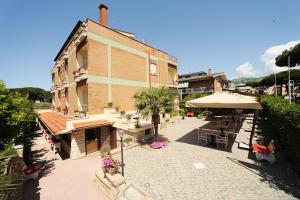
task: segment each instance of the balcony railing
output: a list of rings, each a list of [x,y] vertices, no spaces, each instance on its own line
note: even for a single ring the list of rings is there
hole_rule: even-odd
[[[168,86],[169,87],[174,87],[178,88],[179,84],[178,86],[178,81],[169,81]]]
[[[82,67],[78,69],[73,71],[74,78],[75,82],[78,82],[82,80],[87,79],[87,69],[83,67]]]
[[[182,93],[184,94],[199,93],[203,93],[207,92],[209,93],[213,92],[213,90],[209,88],[205,87],[195,87],[193,88],[187,88],[183,89]]]

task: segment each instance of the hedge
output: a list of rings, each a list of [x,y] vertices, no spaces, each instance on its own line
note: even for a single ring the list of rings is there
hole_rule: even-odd
[[[261,102],[264,108],[264,113],[267,118],[272,130],[277,136],[282,148],[298,173],[300,173],[300,104],[290,103],[286,100],[270,96],[265,96],[261,98]]]

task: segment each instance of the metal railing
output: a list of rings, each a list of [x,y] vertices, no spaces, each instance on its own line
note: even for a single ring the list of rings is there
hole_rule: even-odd
[[[183,89],[182,93],[185,94],[197,93],[212,92],[213,90],[207,87],[195,87],[193,88],[187,88]]]

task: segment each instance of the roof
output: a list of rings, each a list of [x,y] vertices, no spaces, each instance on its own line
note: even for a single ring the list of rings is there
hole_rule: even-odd
[[[103,126],[110,125],[111,123],[109,121],[105,120],[96,120],[92,121],[87,121],[83,122],[73,123],[74,128],[77,129],[89,128]]]
[[[244,95],[228,93],[223,92],[221,93],[215,93],[211,95],[196,99],[185,102],[187,107],[206,108],[225,108],[244,109],[262,109],[262,107],[259,102],[257,102],[255,97],[248,96]]]
[[[79,20],[74,27],[72,31],[65,42],[64,43],[60,50],[54,59],[55,62],[68,44],[75,34],[77,30],[81,25],[83,22]]]
[[[39,118],[43,123],[49,130],[52,134],[56,134],[58,133],[66,130],[66,121],[71,117],[69,117],[57,112],[52,111],[50,112],[46,112],[40,113]]]
[[[39,118],[52,134],[56,135],[65,133],[70,132],[73,130],[89,128],[103,126],[110,125],[112,124],[108,121],[103,119],[99,120],[94,120],[84,119],[84,121],[77,122],[72,122],[71,120],[76,118],[71,116],[67,116],[55,111],[50,111],[48,112],[43,112],[39,114]],[[73,129],[72,126],[67,126],[67,122],[69,120],[68,124],[69,123],[73,124]]]
[[[179,80],[180,82],[187,81],[191,81],[206,80],[212,78],[220,77],[223,76],[226,81],[227,79],[227,78],[224,72],[219,73],[215,73],[210,76],[206,73],[201,71],[201,72],[190,73],[190,74],[179,75]]]

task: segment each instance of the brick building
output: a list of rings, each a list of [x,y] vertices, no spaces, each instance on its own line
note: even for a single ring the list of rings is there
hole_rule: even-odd
[[[75,158],[83,156],[88,153],[98,150],[104,146],[116,147],[116,133],[117,129],[125,129],[129,131],[124,124],[115,121],[119,119],[116,109],[108,108],[108,102],[112,102],[113,106],[128,113],[134,110],[134,104],[133,95],[140,90],[149,87],[166,86],[178,88],[177,59],[160,50],[152,47],[136,39],[133,33],[110,28],[108,25],[108,7],[102,4],[99,7],[100,23],[94,21],[89,19],[77,23],[55,58],[55,63],[51,70],[52,82],[51,90],[53,111],[49,115],[49,112],[41,113],[39,117],[42,127],[56,137],[60,139],[65,151],[69,153],[70,157]],[[139,134],[147,133],[151,133],[151,124],[148,120],[143,128],[138,130]],[[57,123],[62,125],[58,132],[51,129],[51,126],[56,127]],[[83,118],[77,117],[78,113],[84,117]]]
[[[224,72],[218,73],[212,73],[212,69],[209,69],[207,73],[202,71],[186,74],[179,75],[179,86],[182,97],[192,93],[211,92],[211,93],[216,92],[222,92],[223,90],[228,88],[228,80]]]

